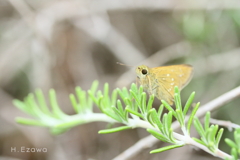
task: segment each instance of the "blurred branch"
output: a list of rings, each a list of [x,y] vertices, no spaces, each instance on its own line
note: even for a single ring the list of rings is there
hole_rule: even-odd
[[[231,101],[240,96],[240,86],[220,96],[206,104],[199,108],[198,112],[196,113],[196,117],[201,117],[205,115],[208,111],[212,111],[226,104]],[[159,140],[152,136],[148,136],[140,140],[132,146],[116,157],[115,156],[114,160],[129,159],[135,155],[139,153],[144,149],[148,147],[150,147],[156,143],[160,141]],[[179,128],[180,126],[178,122],[176,120],[172,125],[173,130],[175,130]]]
[[[97,41],[103,44],[110,50],[111,50],[114,55],[119,58],[120,61],[126,64],[130,64],[133,63],[133,59],[135,61],[140,61],[144,59],[146,59],[145,58],[141,52],[135,47],[129,41],[123,34],[117,31],[117,29],[112,26],[108,20],[108,18],[106,14],[104,14],[104,16],[95,15],[91,16],[89,20],[85,20],[79,19],[80,20],[74,22],[75,26],[76,26],[87,33],[93,38]],[[134,59],[132,58],[135,57]]]
[[[240,96],[240,86],[238,87],[237,87],[225,93],[211,101],[201,107],[200,108],[196,114],[197,117],[201,117],[208,111],[212,111],[226,104],[231,101]]]
[[[139,153],[143,150],[147,148],[153,147],[152,146],[156,143],[160,141],[151,135],[149,136],[148,136],[140,140],[132,146],[131,147],[127,149],[119,155],[116,157],[112,159],[115,160],[127,160],[133,157]]]
[[[28,25],[31,26],[32,29],[34,29],[33,20],[35,14],[34,13],[30,8],[27,3],[23,0],[8,0],[12,5],[19,13],[24,20],[26,22],[27,22]]]
[[[220,126],[224,126],[224,127],[228,128],[229,131],[232,131],[233,127],[234,129],[239,128],[240,128],[240,125],[233,123],[230,121],[219,120],[211,118],[210,121],[211,123],[216,124]]]
[[[44,37],[42,36],[46,34],[42,34],[47,31],[39,32],[39,26],[41,27],[45,25],[40,25],[37,23],[38,18],[35,18],[39,15],[35,13],[30,9],[30,8],[27,3],[23,0],[19,0],[17,1],[13,0],[9,0],[9,1],[12,5],[19,13],[23,19],[28,25],[35,33],[38,38],[45,44],[46,36]],[[54,19],[51,19],[51,21],[54,21]],[[47,17],[48,19],[50,18],[48,17]],[[36,22],[34,21],[35,19],[36,21]],[[46,29],[45,27],[44,29]],[[47,33],[49,33],[48,31]]]
[[[31,75],[30,74],[32,81],[31,81],[33,89],[34,88],[39,87],[47,89],[49,89],[51,85],[51,74],[51,70],[50,61],[51,59],[49,55],[50,51],[49,50],[49,46],[48,42],[50,35],[46,36],[45,32],[49,33],[49,31],[47,32],[46,26],[38,25],[38,18],[35,18],[35,14],[24,0],[19,0],[17,1],[13,0],[9,0],[9,1],[13,6],[20,14],[23,19],[36,35],[36,38],[31,39],[31,45],[32,53],[30,58],[33,60],[33,65]],[[51,19],[52,22],[55,19]],[[39,75],[41,75],[41,78],[39,78]],[[39,29],[42,28],[42,30]]]
[[[213,98],[212,95],[216,95],[216,89],[220,86],[222,87],[220,88],[219,89],[219,94],[225,92],[231,88],[238,86],[238,85],[240,78],[238,74],[236,74],[238,71],[240,67],[239,58],[240,60],[240,48],[236,48],[227,52],[211,55],[207,57],[203,57],[199,59],[195,62],[193,62],[193,65],[195,69],[195,73],[194,78],[205,77],[203,76],[212,75],[218,76],[214,78],[214,83],[208,87],[208,94],[204,94],[200,97],[202,102],[206,102]],[[223,84],[227,81],[229,81],[229,77],[231,77],[231,83],[228,83],[228,85],[221,85]],[[226,63],[226,62],[230,62],[231,63]]]
[[[0,79],[2,84],[5,84],[3,83],[7,82],[12,79],[12,77],[16,75],[29,61],[30,55],[30,53],[22,52],[20,50],[25,47],[29,43],[28,40],[31,34],[30,32],[25,32],[24,35],[23,35],[11,42],[10,46],[6,49],[0,54],[0,67],[1,75],[8,75],[6,76],[1,76]],[[16,67],[12,67],[12,63],[8,63],[11,62],[16,62],[17,59],[17,63],[15,63]]]
[[[236,0],[231,1],[225,0],[213,0],[210,2],[206,0],[204,1],[200,1],[176,0],[170,0],[172,1],[166,0],[159,1],[151,0],[147,1],[143,0],[117,0],[113,1],[109,0],[101,0],[101,4],[108,4],[106,5],[99,5],[99,1],[86,1],[59,1],[52,3],[46,7],[41,9],[37,12],[35,17],[36,21],[37,25],[44,26],[50,29],[54,21],[60,21],[66,19],[77,17],[82,17],[86,16],[99,14],[106,13],[109,11],[120,10],[147,10],[151,11],[156,10],[168,10],[172,11],[183,10],[190,10],[205,9],[209,10],[214,9],[235,9],[233,8],[239,9],[240,2]],[[31,19],[34,15],[32,11],[28,6],[24,0],[20,0],[16,1],[12,0],[9,1],[29,24],[33,23]],[[46,16],[45,20],[49,19],[51,21],[46,21],[46,23],[38,23],[43,21],[37,22],[39,17],[41,19]]]
[[[203,58],[195,62],[193,62],[194,67],[195,66],[196,73],[194,76],[195,78],[198,77],[204,76],[208,74],[216,73],[222,71],[227,71],[240,67],[239,58],[240,60],[240,48],[236,48],[236,49],[227,52],[211,55],[205,58]],[[227,62],[232,62],[230,63],[225,63]],[[200,66],[202,67],[197,67]]]

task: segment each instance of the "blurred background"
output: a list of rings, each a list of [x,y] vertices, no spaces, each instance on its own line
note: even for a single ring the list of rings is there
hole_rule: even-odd
[[[240,10],[238,1],[228,1],[214,0],[209,1],[164,0],[160,1],[150,0],[58,0],[0,0],[0,7],[0,129],[0,159],[49,160],[63,160],[67,159],[78,160],[105,160],[113,158],[134,144],[142,138],[148,135],[144,129],[129,130],[107,135],[98,135],[98,131],[106,127],[107,123],[92,123],[75,127],[62,135],[52,136],[46,128],[17,125],[14,118],[18,116],[29,117],[11,104],[13,99],[22,99],[37,88],[41,88],[47,97],[49,88],[55,88],[60,106],[67,114],[74,114],[68,96],[77,85],[84,89],[88,89],[94,80],[98,80],[100,84],[99,89],[107,82],[110,86],[111,90],[117,87],[129,87],[131,83],[136,81],[134,67],[129,67],[116,64],[118,62],[134,66],[144,64],[153,67],[176,64],[191,64],[195,70],[193,80],[182,92],[183,103],[192,91],[196,91],[195,101],[204,104],[238,86],[240,82]],[[201,150],[195,150],[189,146],[187,146],[158,154],[149,154],[149,151],[167,144],[159,143],[150,148],[146,149],[131,158],[144,160],[167,159],[215,159]],[[214,118],[231,121],[240,124],[239,114],[240,99],[237,99],[211,113]],[[23,147],[47,148],[47,152],[35,153],[29,153],[11,152],[11,147]],[[230,152],[223,142],[220,149]],[[224,135],[231,138],[232,134],[226,130]],[[156,108],[160,103],[156,98]]]

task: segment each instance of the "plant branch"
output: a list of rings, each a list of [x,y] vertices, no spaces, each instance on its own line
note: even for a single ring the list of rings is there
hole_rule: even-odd
[[[212,111],[218,108],[223,105],[227,104],[227,103],[240,96],[240,87],[238,87],[220,96],[206,104],[199,108],[198,112],[196,113],[196,117],[200,117],[204,116],[207,111]],[[129,159],[135,155],[139,153],[144,149],[150,147],[152,147],[155,143],[159,142],[159,140],[152,136],[148,136],[140,140],[132,146],[114,158],[114,160],[127,159],[125,160]],[[180,126],[178,122],[176,121],[172,123],[172,128],[175,130],[179,128]]]
[[[216,124],[220,126],[224,126],[224,127],[228,128],[229,131],[232,131],[233,127],[234,129],[239,128],[240,128],[240,125],[233,123],[230,121],[219,120],[211,118],[210,121],[211,123]]]

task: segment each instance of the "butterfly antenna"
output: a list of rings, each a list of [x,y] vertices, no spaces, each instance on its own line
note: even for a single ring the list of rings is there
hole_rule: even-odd
[[[135,66],[128,65],[118,62],[116,62],[117,64],[130,67],[134,67]]]

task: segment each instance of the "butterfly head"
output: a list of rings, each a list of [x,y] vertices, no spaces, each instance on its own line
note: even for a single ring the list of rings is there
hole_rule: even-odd
[[[147,74],[148,76],[150,68],[144,65],[140,65],[142,66],[138,66],[135,71],[136,71],[137,77],[138,79],[142,79],[142,78],[146,77]]]

